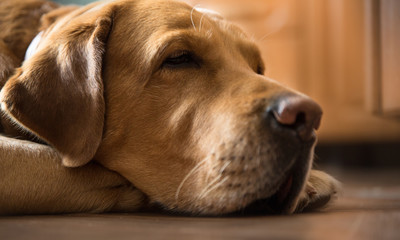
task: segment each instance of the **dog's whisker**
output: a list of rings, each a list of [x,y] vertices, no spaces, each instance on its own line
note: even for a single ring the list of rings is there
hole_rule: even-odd
[[[254,43],[256,41],[255,34],[256,33],[252,33],[250,37],[250,38]]]
[[[279,31],[281,28],[276,28],[278,29],[274,29],[269,32],[265,34],[260,38],[256,41],[261,42],[265,40],[273,34]]]
[[[223,165],[219,171],[220,174],[233,162],[229,161],[227,162]]]
[[[203,20],[205,15],[207,14],[205,13],[203,13],[200,19],[199,26],[199,33],[201,31],[202,25]]]
[[[204,189],[200,194],[199,197],[200,199],[204,198],[204,194],[209,191],[210,188],[215,188],[211,186],[213,186],[213,184],[214,184],[222,177],[222,173],[226,168],[227,167],[232,163],[230,162],[228,162],[224,164],[219,171],[219,175],[216,177],[208,184],[207,185]]]
[[[207,157],[194,166],[191,170],[183,179],[177,189],[175,196],[175,200],[177,201],[179,197],[180,192],[184,184],[189,178],[191,176],[200,169],[203,165],[208,159],[208,157]]]
[[[275,32],[270,32],[264,35],[259,39],[256,41],[260,42],[264,41],[264,40],[274,33]]]
[[[206,185],[201,193],[200,193],[198,198],[200,198],[198,199],[202,198],[203,194],[214,184],[220,179],[222,175],[218,175],[218,176],[214,178],[211,182]]]
[[[197,31],[196,26],[193,19],[193,13],[199,5],[200,4],[198,4],[194,6],[191,11],[190,16],[191,22],[195,31]]]
[[[205,179],[205,183],[208,183],[209,181],[209,177],[210,179],[211,173],[214,171],[209,171],[211,170],[207,171],[207,174]],[[212,169],[216,168],[216,164],[217,165],[215,161],[210,161],[211,166],[210,169]]]
[[[205,197],[212,191],[220,186],[229,179],[229,176],[224,177],[221,181],[220,181],[213,186],[208,188],[208,189],[209,190],[205,189],[207,191],[203,191],[200,196],[199,199],[203,199]],[[218,179],[220,178],[219,176]]]

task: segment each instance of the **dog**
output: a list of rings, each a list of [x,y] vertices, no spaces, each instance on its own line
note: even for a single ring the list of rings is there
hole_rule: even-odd
[[[308,97],[264,76],[264,65],[258,48],[239,28],[223,19],[218,13],[190,6],[185,3],[172,0],[119,0],[93,3],[86,6],[63,6],[43,0],[3,0],[0,4],[0,85],[1,118],[0,167],[0,214],[43,214],[89,212],[133,212],[159,205],[165,211],[194,215],[221,215],[251,209],[258,212],[287,214],[324,207],[335,196],[339,186],[337,180],[323,172],[312,169],[313,153],[322,112],[320,106]]]

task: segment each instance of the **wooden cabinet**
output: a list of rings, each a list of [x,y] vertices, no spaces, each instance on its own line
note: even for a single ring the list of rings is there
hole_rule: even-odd
[[[400,116],[400,1],[396,0],[382,0],[380,4],[381,42],[380,46],[381,48],[381,61],[382,73],[381,77],[382,91],[382,112],[385,113]]]
[[[261,48],[267,67],[266,75],[278,80],[291,87],[308,94],[320,103],[324,110],[324,116],[319,135],[321,142],[357,142],[400,141],[400,1],[396,0],[256,0],[249,1],[231,0],[190,0],[190,4],[214,8],[228,19],[240,25],[257,43]]]

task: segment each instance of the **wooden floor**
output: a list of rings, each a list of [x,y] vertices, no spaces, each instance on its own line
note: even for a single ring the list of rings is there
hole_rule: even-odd
[[[148,214],[75,215],[47,216],[0,217],[0,240],[19,239],[50,239],[54,240],[77,239],[186,239],[326,239],[400,239],[400,169],[382,170],[374,170],[348,170],[347,172],[331,170],[344,184],[342,196],[329,208],[323,211],[319,212],[286,216],[256,216],[213,218],[196,218]]]

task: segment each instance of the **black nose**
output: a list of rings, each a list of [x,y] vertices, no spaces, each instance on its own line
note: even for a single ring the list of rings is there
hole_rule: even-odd
[[[320,106],[315,102],[311,99],[305,96],[299,95],[287,95],[276,98],[273,102],[272,105],[268,107],[268,112],[271,117],[276,121],[281,128],[292,129],[299,136],[301,140],[306,141],[311,139],[314,133],[319,127],[322,114],[322,110]]]

